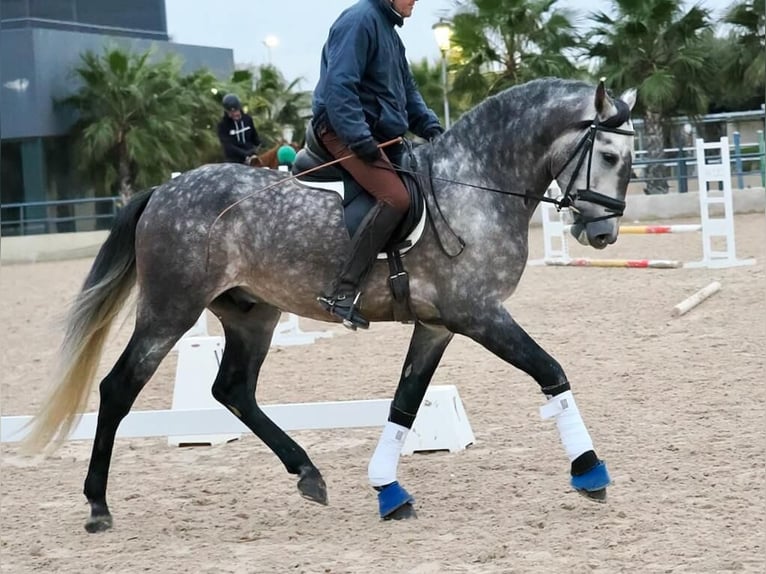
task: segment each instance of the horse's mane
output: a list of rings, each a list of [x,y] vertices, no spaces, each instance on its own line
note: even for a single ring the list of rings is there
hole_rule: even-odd
[[[587,97],[592,95],[596,87],[581,80],[565,79],[553,77],[544,77],[510,87],[486,99],[469,111],[464,114],[459,121],[475,122],[487,114],[491,117],[520,117],[523,110],[544,109],[547,114],[558,114],[557,110],[566,108],[569,117],[559,119],[567,124],[572,122],[571,113],[572,109],[580,109],[587,104]],[[564,106],[553,104],[565,104]]]

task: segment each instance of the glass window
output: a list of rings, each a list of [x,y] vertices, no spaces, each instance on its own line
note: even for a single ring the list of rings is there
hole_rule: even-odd
[[[166,32],[164,0],[133,0],[129,2],[118,0],[76,0],[77,16],[78,21],[84,24],[88,24],[142,30]]]
[[[43,19],[54,20],[69,22],[74,21],[75,17],[74,8],[74,0],[29,0],[29,13],[30,17]]]
[[[3,20],[9,19],[24,18],[28,17],[28,0],[1,0],[0,11]]]
[[[21,153],[21,146],[19,142],[11,142],[5,141],[1,143],[0,180],[0,205],[4,205],[22,202],[24,196]],[[0,217],[0,229],[3,236],[18,235],[21,231],[19,222],[21,218],[21,209],[2,207]]]
[[[21,156],[21,146],[19,142],[15,142],[3,141],[1,145],[1,169],[0,202],[4,204],[19,202],[23,201],[23,182]]]

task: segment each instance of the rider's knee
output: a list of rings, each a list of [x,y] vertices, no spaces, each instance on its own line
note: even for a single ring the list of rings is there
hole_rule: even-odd
[[[410,207],[410,199],[408,194],[405,194],[401,196],[396,196],[388,198],[384,201],[387,205],[401,214],[405,214],[409,211]]]

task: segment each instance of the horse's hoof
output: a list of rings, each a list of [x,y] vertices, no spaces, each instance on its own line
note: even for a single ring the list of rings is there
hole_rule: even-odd
[[[596,502],[605,503],[607,499],[607,492],[606,488],[593,491],[580,490],[576,491],[588,499]]]
[[[378,492],[379,511],[381,518],[385,520],[394,519],[412,518],[416,517],[415,511],[413,506],[414,498],[396,481],[382,487],[375,487]],[[409,510],[404,507],[409,506]]]
[[[300,493],[303,497],[314,502],[324,505],[328,504],[327,490],[326,485],[318,469],[311,467],[305,467],[301,469],[300,476],[297,486]]]
[[[103,515],[90,516],[86,522],[85,526],[86,532],[93,533],[102,532],[111,528],[113,524],[112,516],[108,514],[101,514]]]
[[[605,502],[607,497],[606,492],[606,488],[611,482],[611,480],[604,461],[599,461],[598,464],[583,474],[571,477],[571,485],[576,491],[592,501]]]
[[[417,519],[417,514],[415,508],[412,503],[408,502],[396,509],[392,512],[383,518],[383,520],[396,520]]]

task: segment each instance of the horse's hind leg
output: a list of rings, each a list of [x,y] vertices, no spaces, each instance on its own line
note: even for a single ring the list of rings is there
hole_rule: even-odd
[[[215,300],[211,307],[223,324],[226,342],[221,364],[212,391],[215,398],[225,406],[258,436],[279,458],[289,473],[299,475],[298,488],[303,497],[327,505],[327,495],[325,483],[319,471],[311,461],[305,451],[267,416],[258,405],[255,397],[257,382],[261,366],[269,350],[273,332],[279,320],[281,311],[267,304],[239,302],[225,295]]]
[[[106,501],[107,481],[116,432],[121,421],[129,412],[138,394],[156,370],[162,360],[170,350],[178,337],[148,336],[144,329],[137,327],[124,351],[110,372],[100,383],[100,400],[96,432],[89,467],[84,486],[84,493],[90,505],[91,513],[85,527],[88,532],[98,532],[111,528],[112,520]]]
[[[415,327],[387,422],[368,467],[368,474],[371,485],[378,490],[380,516],[385,519],[398,519],[415,517],[412,497],[397,482],[397,470],[400,454],[408,432],[411,428],[428,386],[442,356],[453,335],[448,329],[439,326],[417,323]]]
[[[535,379],[549,402],[540,410],[543,418],[555,418],[562,443],[571,463],[571,484],[579,492],[592,499],[602,501],[606,499],[606,488],[610,481],[605,464],[599,460],[594,450],[592,441],[576,405],[566,375],[557,361],[545,351],[518,325],[501,304],[490,308],[472,310],[446,320],[447,325],[456,332],[471,338],[502,359],[525,372]]]

